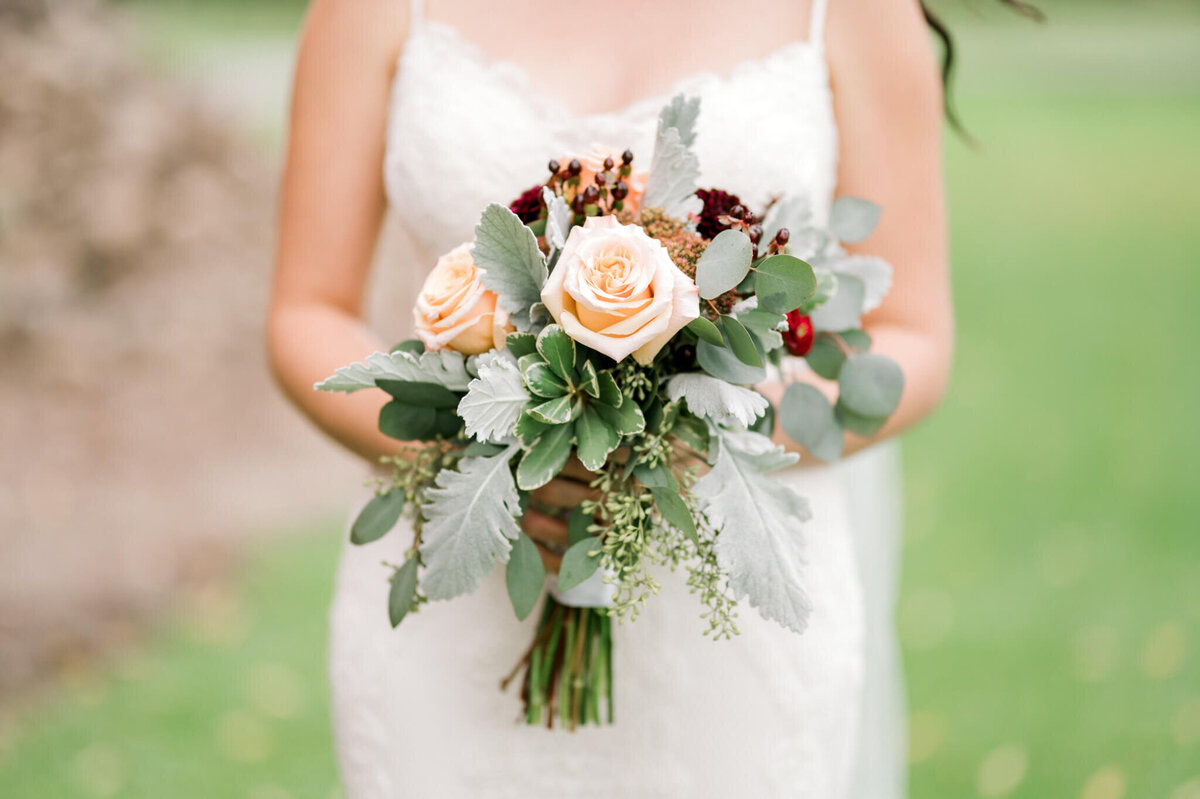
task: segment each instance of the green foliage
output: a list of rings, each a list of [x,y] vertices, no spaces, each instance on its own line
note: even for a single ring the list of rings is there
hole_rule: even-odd
[[[547,241],[552,252],[560,251],[564,245],[572,224],[573,214],[563,198],[558,196],[548,188],[543,188],[542,196],[547,208],[547,214],[545,234]]]
[[[717,559],[729,576],[729,586],[736,597],[746,596],[763,617],[775,621],[797,633],[805,629],[812,607],[803,585],[803,539],[796,527],[812,518],[807,501],[788,485],[767,475],[796,462],[796,456],[785,452],[760,434],[748,433],[721,433],[716,463],[711,471],[696,482],[695,490],[708,520],[719,533],[716,543]]]
[[[900,400],[905,383],[903,372],[895,361],[880,354],[864,353],[850,356],[841,369],[838,379],[840,393],[839,401],[857,414],[868,417],[887,417],[895,410]]]
[[[448,599],[473,592],[483,577],[499,562],[507,562],[512,542],[520,532],[516,519],[520,515],[519,500],[509,463],[518,449],[514,444],[498,455],[482,458],[464,458],[458,462],[458,471],[446,469],[437,475],[435,488],[429,492],[427,503],[422,506],[424,521],[420,551],[426,569],[420,584],[430,600]]]
[[[399,350],[389,353],[378,352],[369,356],[365,361],[337,369],[334,375],[316,385],[314,389],[322,391],[350,393],[368,388],[374,388],[380,379],[434,383],[453,391],[465,391],[472,377],[466,370],[466,362],[462,355],[449,351],[431,352],[416,356],[405,350]]]
[[[788,385],[780,403],[778,414],[780,424],[787,435],[815,456],[826,461],[833,461],[841,456],[844,439],[843,432],[835,417],[833,408],[823,394],[813,386],[798,382]]]
[[[549,428],[539,435],[522,457],[517,472],[517,484],[521,490],[532,490],[546,484],[561,471],[569,456],[574,442],[574,424],[557,424]]]
[[[574,341],[558,325],[552,324],[544,328],[538,335],[536,341],[536,347],[538,352],[554,372],[562,379],[569,382],[574,371],[576,349]]]
[[[581,584],[593,575],[597,570],[601,561],[600,557],[602,549],[600,539],[594,536],[590,536],[571,545],[563,557],[558,577],[557,590],[562,591],[567,591]]]
[[[830,335],[818,334],[814,340],[813,347],[805,358],[808,364],[817,375],[829,380],[836,380],[845,360],[845,355],[834,339]]]
[[[604,404],[598,404],[593,406],[603,421],[623,436],[631,436],[642,432],[645,428],[645,420],[641,409],[634,401],[626,400],[616,407]]]
[[[575,426],[578,458],[587,470],[595,471],[601,468],[610,453],[617,448],[621,440],[621,434],[601,416],[595,406],[585,406]]]
[[[419,559],[415,556],[410,556],[400,568],[396,570],[391,579],[391,586],[389,591],[388,606],[389,619],[393,628],[398,626],[417,602],[418,571]]]
[[[401,403],[416,406],[427,406],[433,408],[456,408],[459,402],[460,395],[435,383],[379,379],[376,385]]]
[[[667,384],[667,396],[672,400],[683,400],[692,414],[703,419],[710,419],[716,424],[749,426],[767,410],[769,404],[768,400],[756,391],[699,373],[683,373],[671,377]]]
[[[812,310],[810,315],[816,331],[838,331],[860,327],[865,298],[865,285],[861,279],[852,275],[840,274],[836,276],[836,289],[828,301]]]
[[[746,234],[738,230],[731,229],[720,232],[707,246],[696,265],[695,281],[702,299],[714,299],[737,287],[749,272],[752,259],[752,243]]]
[[[540,301],[541,290],[548,276],[548,269],[534,235],[510,209],[494,202],[483,213],[477,226],[472,256],[480,272],[479,279],[484,286],[497,294],[499,303],[514,317],[527,317],[530,306]]]
[[[350,536],[352,543],[360,545],[370,543],[382,537],[395,527],[406,505],[406,497],[402,491],[390,490],[376,495],[364,507],[352,524]]]
[[[478,377],[469,384],[467,393],[458,404],[457,410],[464,423],[466,435],[476,440],[498,442],[508,438],[530,399],[523,383],[522,376],[513,362],[502,355],[482,357],[478,363]]]
[[[506,571],[506,588],[516,616],[519,620],[524,620],[532,610],[541,594],[545,578],[545,568],[536,545],[524,532],[519,532],[513,542],[512,549]]]
[[[786,313],[802,306],[815,294],[817,287],[816,277],[811,266],[805,262],[791,255],[781,254],[766,257],[755,268],[756,274],[755,287],[759,309],[777,313]]]
[[[836,239],[846,243],[859,243],[868,238],[877,225],[882,212],[881,207],[867,200],[855,197],[845,196],[837,199],[833,204],[829,223],[830,231]]]
[[[651,492],[657,510],[662,517],[664,521],[690,538],[695,539],[697,534],[696,526],[690,509],[685,501],[679,494],[677,488],[665,487],[652,487]]]
[[[742,363],[755,368],[761,368],[763,364],[762,357],[754,340],[744,326],[734,316],[722,316],[720,319],[722,332],[730,350]]]
[[[704,371],[716,378],[740,385],[749,385],[761,382],[766,379],[766,370],[763,366],[756,367],[745,364],[726,347],[716,347],[702,340],[697,342],[697,362]]]
[[[711,321],[701,315],[687,325],[687,329],[697,336],[697,338],[715,346],[724,347],[724,340],[718,327]]]

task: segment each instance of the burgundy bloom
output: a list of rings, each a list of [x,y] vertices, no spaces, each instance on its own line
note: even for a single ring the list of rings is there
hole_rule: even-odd
[[[718,189],[699,189],[696,193],[703,203],[703,207],[697,227],[697,231],[703,236],[710,239],[715,238],[717,234],[730,227],[720,222],[719,218],[727,215],[736,206],[741,205],[740,199],[736,196]]]
[[[788,330],[782,333],[783,342],[791,356],[804,357],[811,351],[815,337],[814,330],[811,319],[808,315],[802,315],[797,309],[787,313]]]
[[[526,190],[509,205],[510,210],[520,218],[523,223],[528,224],[539,219],[543,205],[541,197],[543,185],[539,184]]]

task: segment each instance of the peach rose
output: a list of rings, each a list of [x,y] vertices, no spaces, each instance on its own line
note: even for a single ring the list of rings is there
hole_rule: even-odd
[[[566,157],[561,163],[568,163],[573,158],[577,158],[582,166],[580,187],[585,188],[593,183],[596,174],[603,171],[603,163],[606,157],[612,157],[615,165],[612,171],[614,175],[621,166],[623,150],[617,150],[599,145],[593,145],[593,149],[586,154]],[[640,170],[634,169],[629,177],[624,180],[629,188],[629,193],[623,202],[626,209],[636,212],[639,208],[645,191],[648,177],[648,170]]]
[[[699,296],[696,284],[676,267],[664,246],[635,225],[622,225],[612,216],[588,218],[582,227],[573,228],[540,297],[558,324],[575,340],[618,361],[631,354],[638,363],[648,364],[677,331],[699,316]]]
[[[472,244],[466,242],[441,257],[425,281],[414,309],[416,334],[429,351],[449,349],[465,355],[479,354],[492,349],[513,328],[508,323],[508,315],[497,307],[497,296],[479,283],[479,274],[471,255]]]

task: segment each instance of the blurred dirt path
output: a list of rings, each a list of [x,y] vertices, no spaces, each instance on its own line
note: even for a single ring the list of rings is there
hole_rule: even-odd
[[[281,109],[289,55],[279,51],[226,60],[194,90],[149,73],[135,58],[130,31],[104,7],[92,2],[0,2],[0,254],[0,704],[21,687],[139,634],[140,622],[170,607],[180,585],[222,575],[245,539],[338,512],[362,474],[361,466],[311,431],[277,395],[264,368],[261,328],[269,275],[278,155],[250,143],[228,111],[251,115],[264,108]]]

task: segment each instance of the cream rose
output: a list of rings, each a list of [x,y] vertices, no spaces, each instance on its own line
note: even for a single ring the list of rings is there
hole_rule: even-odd
[[[478,354],[502,345],[505,335],[513,329],[508,323],[508,315],[497,307],[497,296],[480,284],[478,271],[471,256],[471,243],[465,243],[441,257],[425,281],[414,309],[416,334],[429,351],[448,349],[467,355]]]
[[[588,218],[583,226],[572,229],[555,268],[544,287],[540,297],[556,321],[571,338],[618,361],[631,354],[640,364],[648,364],[677,331],[699,316],[699,296],[696,284],[676,267],[664,246],[635,225],[623,225],[610,216]]]

